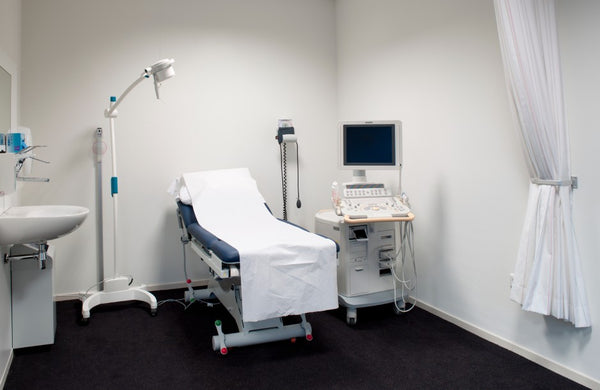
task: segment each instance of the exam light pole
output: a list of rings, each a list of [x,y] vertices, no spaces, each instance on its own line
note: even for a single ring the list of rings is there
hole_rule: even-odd
[[[163,59],[144,69],[143,73],[117,99],[114,95],[110,97],[110,106],[105,110],[104,115],[109,121],[111,140],[112,167],[111,188],[111,194],[113,201],[113,232],[114,236],[113,245],[113,277],[102,281],[103,289],[92,294],[85,299],[82,306],[82,321],[85,323],[89,321],[90,311],[93,307],[102,304],[126,301],[141,301],[149,304],[152,316],[156,315],[157,307],[157,301],[153,294],[138,286],[130,286],[134,278],[117,275],[117,256],[118,196],[118,187],[114,121],[118,114],[117,108],[128,94],[142,81],[153,76],[156,98],[159,99],[159,88],[162,82],[176,75],[173,67],[174,59]]]

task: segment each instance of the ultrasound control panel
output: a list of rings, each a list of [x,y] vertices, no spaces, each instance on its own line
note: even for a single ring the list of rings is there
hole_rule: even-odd
[[[385,187],[383,183],[344,183],[342,190],[343,197],[341,200],[338,213],[352,219],[391,218],[406,217],[410,211],[409,207],[396,197],[392,196],[391,191]]]
[[[344,183],[343,186],[343,198],[379,197],[391,197],[391,191],[385,187],[383,183]]]

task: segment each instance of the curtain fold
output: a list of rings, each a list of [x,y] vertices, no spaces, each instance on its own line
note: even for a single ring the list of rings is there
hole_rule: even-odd
[[[524,146],[528,159],[528,165],[531,181],[527,208],[510,295],[511,299],[521,304],[523,310],[549,315],[571,322],[577,327],[590,327],[591,323],[584,283],[572,220],[572,196],[569,142],[565,119],[554,0],[494,0],[497,25],[509,94],[518,120]]]

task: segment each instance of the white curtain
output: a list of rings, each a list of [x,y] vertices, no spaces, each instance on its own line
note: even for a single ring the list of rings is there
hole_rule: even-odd
[[[506,77],[511,100],[517,115],[528,160],[531,180],[527,210],[510,295],[511,299],[521,304],[523,310],[531,311],[569,321],[577,327],[590,327],[591,323],[572,219],[572,194],[569,143],[565,119],[554,4],[554,0],[494,0],[495,11]]]

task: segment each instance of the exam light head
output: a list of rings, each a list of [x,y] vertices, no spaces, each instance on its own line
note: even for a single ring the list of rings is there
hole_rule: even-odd
[[[154,79],[154,84],[155,88],[156,98],[159,99],[159,88],[162,82],[174,76],[175,72],[173,68],[174,59],[163,59],[156,62],[149,67],[144,69],[144,74],[147,78],[153,75]]]

